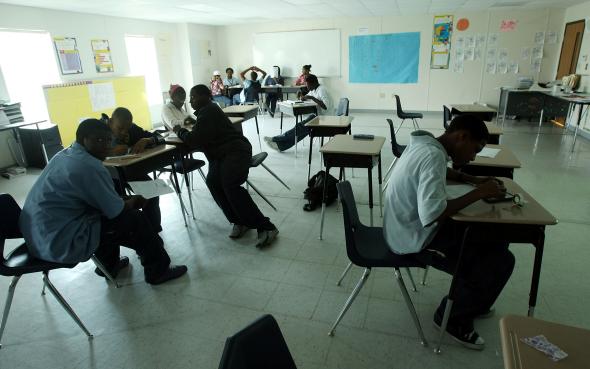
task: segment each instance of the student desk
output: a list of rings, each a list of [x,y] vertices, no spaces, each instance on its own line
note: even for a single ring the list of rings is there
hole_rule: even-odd
[[[309,128],[310,145],[309,146],[308,171],[308,180],[309,182],[312,155],[313,141],[313,137],[321,137],[321,144],[323,147],[323,137],[331,137],[340,134],[350,133],[351,129],[351,123],[354,117],[346,116],[317,116],[305,125]]]
[[[21,122],[9,124],[0,125],[0,132],[8,130],[12,130],[15,137],[14,137],[18,144],[20,149],[20,154],[21,158],[17,158],[17,164],[20,165],[20,160],[22,160],[25,167],[27,166],[27,164],[22,145],[19,130],[20,126],[21,127],[32,125],[36,125],[37,131],[39,131],[39,125],[48,121],[42,119],[41,121],[29,122]],[[42,137],[41,133],[39,132],[40,137]],[[42,150],[44,153],[46,151]],[[42,144],[43,146],[43,141]]]
[[[262,88],[261,93],[271,93],[273,92],[281,94],[286,94],[288,99],[289,92],[290,93],[296,93],[300,91],[302,89],[299,87],[290,86],[276,85],[263,85]]]
[[[528,368],[541,369],[570,369],[587,368],[590,362],[590,353],[588,349],[588,342],[590,342],[590,330],[560,324],[522,316],[508,315],[499,320],[504,364],[505,369],[524,369]],[[550,357],[521,341],[520,338],[537,336],[542,334],[551,342],[567,353],[568,357],[557,362],[552,361]]]
[[[495,176],[513,178],[514,170],[516,168],[520,168],[521,164],[512,151],[503,145],[486,145],[487,148],[500,149],[500,152],[497,153],[496,157],[492,158],[478,156],[471,162],[461,168],[461,171],[472,175],[483,176]]]
[[[254,105],[234,105],[223,108],[223,112],[229,117],[233,117],[242,118],[242,122],[253,118],[255,119],[256,127],[260,148],[262,149],[260,138],[258,122],[257,118],[258,110],[258,106]],[[240,128],[241,131],[241,125]]]
[[[531,196],[512,180],[507,178],[501,178],[508,192],[514,194],[518,193],[526,203],[521,207],[516,206],[511,202],[504,202],[493,204],[489,204],[481,200],[470,205],[451,217],[455,221],[464,226],[460,255],[462,256],[466,241],[477,242],[478,237],[484,237],[487,242],[491,240],[502,241],[512,243],[531,243],[535,248],[535,253],[529,297],[528,315],[532,317],[536,304],[545,238],[545,226],[557,224],[557,219],[545,209]],[[448,315],[452,306],[455,295],[456,277],[461,267],[461,256],[455,268],[449,291],[448,298],[444,314],[439,341],[435,352],[440,353],[440,348],[448,321]],[[486,232],[482,234],[481,229],[489,228],[493,225],[493,232]]]
[[[584,108],[586,108],[586,112],[588,111],[588,107],[590,104],[590,95],[586,94],[565,94],[563,93],[555,94],[548,92],[543,92],[544,94],[555,97],[568,103],[568,112],[566,120],[574,110],[576,106],[580,106],[579,107],[577,115],[577,120],[575,128],[571,151],[573,152],[575,145],[579,127],[581,122]],[[541,112],[541,116],[539,124],[541,124],[543,118],[544,106]]]
[[[302,116],[308,114],[317,114],[317,106],[314,102],[310,102],[306,101],[298,102],[283,101],[276,104],[281,113],[280,124],[280,130],[282,134],[283,118],[284,114],[286,114],[295,117],[295,127],[299,121],[302,120]],[[297,156],[297,134],[295,134],[295,156]]]
[[[382,209],[382,193],[381,189],[382,181],[381,158],[381,150],[385,141],[384,137],[375,136],[373,140],[363,140],[353,139],[352,135],[337,134],[331,140],[321,147],[320,152],[322,153],[327,175],[332,167],[346,168],[364,168],[368,169],[369,204],[370,212],[370,224],[373,225],[373,215],[372,211],[373,207],[372,172],[372,168],[378,164],[378,176],[380,203]],[[322,239],[325,211],[326,204],[322,201],[322,210],[320,232],[319,238]],[[324,182],[324,197],[325,195],[325,180]]]
[[[474,104],[451,104],[450,106],[452,115],[456,115],[469,114],[474,115],[478,117],[484,121],[492,121],[497,112],[496,109],[491,108],[488,106],[476,103]]]
[[[174,188],[178,196],[182,211],[185,223],[187,225],[185,213],[185,207],[180,194],[180,190],[176,184],[179,184],[174,166],[174,160],[181,160],[179,152],[174,145],[159,145],[152,148],[147,149],[143,152],[132,158],[113,158],[103,161],[104,166],[115,171],[121,183],[123,190],[126,186],[127,182],[127,177],[137,177],[154,171],[166,166],[171,166],[174,179]]]
[[[498,145],[500,142],[500,137],[503,133],[503,131],[502,127],[490,122],[485,122],[485,124],[487,128],[489,133],[488,144],[493,144]]]

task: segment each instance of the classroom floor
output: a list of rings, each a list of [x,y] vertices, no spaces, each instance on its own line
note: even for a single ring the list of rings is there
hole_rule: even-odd
[[[270,313],[276,317],[298,367],[305,369],[334,368],[459,368],[498,369],[503,367],[498,321],[505,314],[526,314],[534,248],[516,243],[510,247],[517,259],[516,269],[496,305],[496,316],[476,322],[476,327],[488,344],[483,352],[468,351],[447,338],[441,356],[431,351],[437,334],[431,324],[433,311],[449,285],[449,277],[434,270],[429,271],[426,286],[419,286],[418,292],[410,292],[431,347],[422,347],[391,270],[375,270],[333,337],[328,337],[327,332],[360,275],[360,268],[353,268],[342,287],[336,287],[337,278],[348,262],[345,251],[342,215],[334,204],[328,208],[324,241],[318,241],[320,211],[304,213],[302,193],[306,185],[308,140],[295,159],[293,149],[280,154],[263,147],[270,155],[265,163],[291,186],[291,191],[286,190],[262,168],[252,169],[250,177],[279,209],[275,212],[254,194],[254,199],[281,231],[272,248],[261,251],[254,247],[256,232],[251,231],[242,239],[234,242],[227,237],[231,228],[213,201],[200,178],[195,177],[196,188],[194,192],[196,220],[184,226],[177,198],[173,194],[162,197],[163,237],[173,262],[188,264],[188,275],[169,283],[155,287],[144,283],[138,259],[125,249],[122,253],[131,256],[131,266],[117,278],[124,287],[115,289],[93,273],[94,265],[89,261],[73,269],[51,272],[52,280],[95,336],[91,342],[50,295],[41,296],[41,275],[24,276],[18,285],[0,353],[0,368],[217,368],[226,338],[263,314]],[[515,172],[515,180],[559,219],[559,225],[548,227],[536,317],[590,328],[590,295],[588,291],[590,248],[590,198],[587,187],[590,182],[590,141],[578,139],[575,150],[571,152],[572,134],[546,124],[540,130],[535,123],[507,122],[502,142],[513,150],[524,166]],[[389,137],[385,113],[353,113],[353,131]],[[366,171],[348,171],[347,177],[352,183],[362,219],[368,224]],[[36,177],[34,173],[12,181],[0,179],[0,192],[10,192],[21,204]],[[428,113],[420,125],[437,135],[442,132],[442,114]],[[278,133],[278,119],[266,116],[261,119],[261,130],[266,136]],[[257,153],[259,147],[253,122],[245,122],[245,132]],[[0,278],[0,305],[4,302],[10,278]],[[399,143],[407,143],[411,125],[407,121],[400,132]],[[393,156],[388,146],[383,148],[383,170],[387,168]],[[315,150],[312,174],[319,170],[319,155]],[[379,209],[375,207],[375,221],[380,224]],[[423,272],[416,270],[413,274],[417,280]],[[286,119],[285,127],[292,126],[292,119]]]

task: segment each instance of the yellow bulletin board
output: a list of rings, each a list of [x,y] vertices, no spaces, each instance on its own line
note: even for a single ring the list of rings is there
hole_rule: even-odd
[[[48,85],[43,87],[47,106],[51,122],[58,125],[59,130],[63,145],[66,146],[75,141],[75,134],[79,123],[85,118],[100,118],[102,112],[110,116],[115,107],[125,107],[131,111],[134,123],[146,129],[152,129],[149,107],[145,90],[144,76],[133,76],[108,79],[90,80],[74,82],[56,85]]]

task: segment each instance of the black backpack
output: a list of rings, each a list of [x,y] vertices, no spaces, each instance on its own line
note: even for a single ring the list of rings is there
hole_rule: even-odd
[[[324,182],[326,182],[326,189],[324,198],[324,202],[328,205],[332,204],[337,199],[338,195],[336,185],[339,181],[331,175],[326,176],[326,172],[322,170],[317,173],[308,180],[308,187],[304,192],[304,198],[308,200],[308,203],[304,205],[303,209],[306,211],[311,211],[322,205],[322,197]]]

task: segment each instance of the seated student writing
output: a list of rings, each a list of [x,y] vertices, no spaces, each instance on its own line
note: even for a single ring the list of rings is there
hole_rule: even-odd
[[[119,244],[134,249],[138,255],[144,270],[145,282],[152,284],[159,284],[186,274],[187,266],[172,266],[162,241],[141,208],[145,205],[145,199],[139,195],[123,200],[115,190],[109,173],[102,163],[110,147],[112,135],[108,127],[98,119],[87,119],[78,126],[75,143],[55,155],[45,168],[29,192],[20,217],[19,223],[30,253],[36,258],[57,263],[75,263],[87,261],[94,253],[114,278],[120,270],[130,264],[127,257],[120,258]],[[96,273],[103,276],[97,268]]]
[[[163,106],[161,117],[163,123],[168,130],[172,130],[175,125],[181,125],[194,123],[194,117],[184,109],[184,105],[186,98],[186,93],[183,87],[177,84],[170,86],[169,94],[171,100]]]
[[[113,112],[111,118],[105,122],[111,132],[112,144],[107,156],[115,156],[125,154],[129,151],[130,153],[135,154],[143,152],[147,148],[166,143],[158,134],[148,132],[134,123],[132,114],[129,110],[123,107],[118,107]],[[159,206],[159,197],[154,197],[147,200],[144,210],[154,229],[158,232],[162,231],[161,224],[161,214]],[[126,177],[128,181],[145,181],[152,180],[146,172],[145,174],[130,177]],[[103,114],[103,120],[107,116]],[[120,190],[120,186],[115,186]],[[118,180],[114,181],[118,184]]]
[[[260,81],[264,79],[266,75],[266,72],[255,66],[251,66],[240,73],[240,76],[243,82],[243,89],[240,94],[233,97],[234,101],[232,101],[236,104],[251,102],[258,102],[259,98],[259,94],[261,90],[261,85]],[[250,79],[247,79],[245,75],[249,70],[253,71],[250,74]],[[260,79],[257,72],[261,73]]]
[[[284,134],[272,137],[264,137],[265,142],[272,148],[282,152],[294,146],[295,134],[297,134],[297,141],[299,141],[306,137],[309,133],[309,129],[304,125],[317,116],[314,114],[310,114],[307,118],[296,124],[294,128],[284,133]],[[310,73],[306,78],[306,85],[309,91],[306,95],[302,96],[301,100],[313,102],[317,105],[317,111],[319,115],[332,114],[332,103],[327,91],[324,87],[320,85],[316,76]]]
[[[221,78],[220,72],[216,70],[213,73],[213,77],[210,84],[212,95],[213,100],[219,103],[223,104],[224,107],[231,105],[231,101],[228,97],[224,95],[225,90],[223,82]]]
[[[505,189],[500,180],[487,177],[476,177],[453,170],[447,166],[449,158],[457,165],[464,165],[473,160],[486,144],[489,136],[486,126],[483,121],[473,115],[462,115],[453,119],[447,131],[437,138],[425,131],[412,132],[410,143],[394,167],[385,198],[383,225],[384,237],[393,252],[399,254],[413,254],[419,260],[449,274],[453,273],[457,262],[463,233],[460,229],[460,223],[454,222],[450,217],[469,205],[481,199],[504,196]],[[457,288],[448,323],[447,332],[456,340],[468,348],[482,350],[485,342],[474,329],[474,319],[488,315],[493,311],[492,306],[510,277],[515,261],[507,243],[491,241],[468,241],[464,249],[461,273],[457,281]],[[475,185],[474,189],[463,196],[453,199],[447,197],[446,180],[465,182]],[[440,328],[446,303],[446,296],[441,302],[434,316],[434,325]],[[494,227],[482,228],[478,239],[485,240],[491,238],[484,235],[494,233]]]
[[[207,174],[206,183],[214,199],[223,212],[229,222],[234,224],[229,238],[239,238],[250,229],[258,229],[258,240],[256,247],[260,248],[270,245],[274,240],[279,232],[269,218],[264,216],[254,202],[246,189],[242,187],[248,176],[252,153],[252,147],[248,140],[237,130],[233,126],[230,120],[216,104],[211,101],[211,91],[204,85],[197,85],[190,90],[190,102],[197,118],[196,122],[191,132],[179,126],[175,126],[174,130],[187,146],[203,152],[209,161],[209,170]]]

